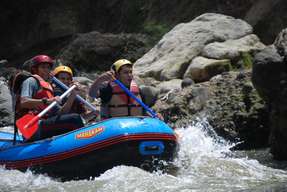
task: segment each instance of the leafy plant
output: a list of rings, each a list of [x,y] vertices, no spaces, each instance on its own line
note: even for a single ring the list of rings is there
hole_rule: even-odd
[[[241,52],[241,56],[243,61],[243,66],[245,69],[249,69],[251,68],[253,64],[252,59],[252,57],[249,52]]]
[[[153,45],[162,38],[163,35],[167,33],[170,29],[166,24],[161,24],[153,22],[146,22],[143,26],[143,32],[146,34],[150,36],[149,44],[151,44]]]

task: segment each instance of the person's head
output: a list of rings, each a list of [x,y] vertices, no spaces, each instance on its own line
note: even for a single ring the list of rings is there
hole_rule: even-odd
[[[54,76],[57,78],[66,85],[69,86],[71,84],[73,76],[73,73],[71,68],[67,66],[59,66],[55,68],[53,72]]]
[[[113,63],[112,68],[113,71],[115,72],[116,78],[120,80],[124,85],[129,86],[133,78],[133,73],[132,75],[133,69],[133,64],[128,60],[124,59],[120,59]]]
[[[37,55],[31,59],[31,64],[30,71],[32,74],[36,74],[40,76],[45,79],[48,79],[50,70],[53,66],[53,61],[49,56],[45,55]]]

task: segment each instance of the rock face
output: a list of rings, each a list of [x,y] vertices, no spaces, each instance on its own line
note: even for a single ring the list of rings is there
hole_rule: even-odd
[[[15,57],[19,59],[19,63],[36,52],[45,52],[55,56],[60,48],[59,47],[67,37],[70,37],[78,33],[85,33],[93,31],[119,33],[123,32],[130,33],[141,33],[147,30],[147,26],[158,27],[165,25],[169,29],[181,22],[187,22],[204,13],[219,13],[243,19],[253,26],[257,35],[266,42],[270,43],[286,24],[286,7],[287,5],[285,0],[243,0],[234,2],[228,1],[192,0],[188,0],[165,2],[158,0],[141,0],[137,1],[131,0],[109,0],[109,3],[99,0],[84,0],[80,1],[62,0],[53,0],[42,2],[35,0],[17,0],[17,2],[9,1],[3,1],[0,8],[1,16],[0,22],[1,28],[1,34],[0,41],[1,43],[0,54],[11,61],[13,63],[17,64]],[[27,55],[22,59],[19,58],[23,55]],[[52,40],[54,43],[47,43]]]
[[[153,77],[158,80],[168,80],[178,78],[182,78],[186,72],[185,78],[186,77],[194,78],[187,75],[193,73],[189,70],[197,63],[201,63],[200,66],[205,66],[210,65],[210,60],[199,57],[200,62],[193,61],[193,59],[201,55],[205,56],[206,58],[227,59],[233,60],[238,59],[241,51],[255,52],[264,48],[265,47],[259,40],[256,35],[252,35],[253,28],[244,21],[223,15],[208,13],[200,16],[188,23],[180,24],[175,27],[162,38],[154,48],[153,48],[135,63],[135,73],[142,77]],[[211,76],[205,75],[205,77],[200,77],[200,79],[193,79],[196,81],[208,80]],[[223,63],[220,61],[212,61],[214,63]],[[227,72],[228,68],[223,70]],[[213,75],[219,74],[215,72]],[[204,64],[203,61],[207,61]]]
[[[74,66],[76,69],[84,71],[102,71],[109,70],[113,62],[121,58],[130,59],[128,60],[134,61],[142,55],[143,55],[146,50],[145,39],[143,35],[129,34],[121,34],[117,35],[113,34],[102,34],[98,32],[89,32],[91,33],[80,34],[67,46],[66,46],[58,56],[64,64]]]
[[[6,1],[2,2],[0,8],[1,16],[0,20],[1,30],[0,42],[1,42],[0,54],[10,61],[11,65],[16,66],[20,65],[29,58],[39,53],[46,54],[56,57],[63,47],[65,47],[76,34],[83,33],[88,33],[92,31],[97,31],[107,33],[111,32],[119,34],[123,32],[130,33],[132,32],[137,33],[141,31],[139,29],[142,24],[143,19],[141,8],[144,2],[140,1],[124,1],[112,0],[107,3],[99,0],[92,0],[72,1],[68,0],[60,1],[54,0],[42,2],[35,0],[21,0],[14,2]]]
[[[278,36],[275,41],[274,44],[267,47],[255,56],[252,81],[261,96],[265,99],[269,106],[271,112],[269,117],[271,121],[271,136],[270,134],[271,151],[275,158],[281,160],[287,160],[287,149],[286,151],[287,143],[287,123],[286,119],[287,111],[287,73],[286,69],[287,53],[287,29],[284,29]]]
[[[4,78],[1,78],[0,81],[0,120],[0,127],[1,127],[13,124],[14,116],[12,104],[12,96],[11,98],[10,92]]]
[[[261,99],[251,83],[251,71],[243,71],[241,72],[226,72],[220,75],[215,76],[209,81],[192,85],[181,90],[170,91],[168,94],[162,95],[160,100],[157,101],[155,107],[166,119],[169,123],[177,127],[182,125],[189,124],[199,116],[207,117],[209,122],[218,134],[234,142],[244,141],[236,147],[241,148],[251,148],[267,146],[268,142],[269,130],[268,111],[263,100]]]

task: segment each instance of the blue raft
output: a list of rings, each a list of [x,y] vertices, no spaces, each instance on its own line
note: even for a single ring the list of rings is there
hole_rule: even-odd
[[[25,170],[29,169],[38,173],[45,173],[53,177],[59,177],[65,180],[88,178],[92,176],[97,176],[106,170],[118,165],[127,165],[141,167],[155,161],[161,160],[170,161],[173,159],[177,148],[177,141],[174,131],[166,124],[158,119],[147,117],[123,117],[119,118],[114,118],[99,122],[59,136],[55,136],[51,138],[29,143],[23,142],[22,138],[18,137],[13,145],[13,133],[0,132],[0,164],[9,169],[14,169]]]

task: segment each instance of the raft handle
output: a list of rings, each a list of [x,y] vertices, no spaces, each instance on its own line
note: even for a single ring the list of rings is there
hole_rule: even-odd
[[[164,149],[164,144],[160,141],[143,141],[145,142],[141,142],[139,146],[139,151],[141,155],[161,155],[159,154],[163,153]]]

